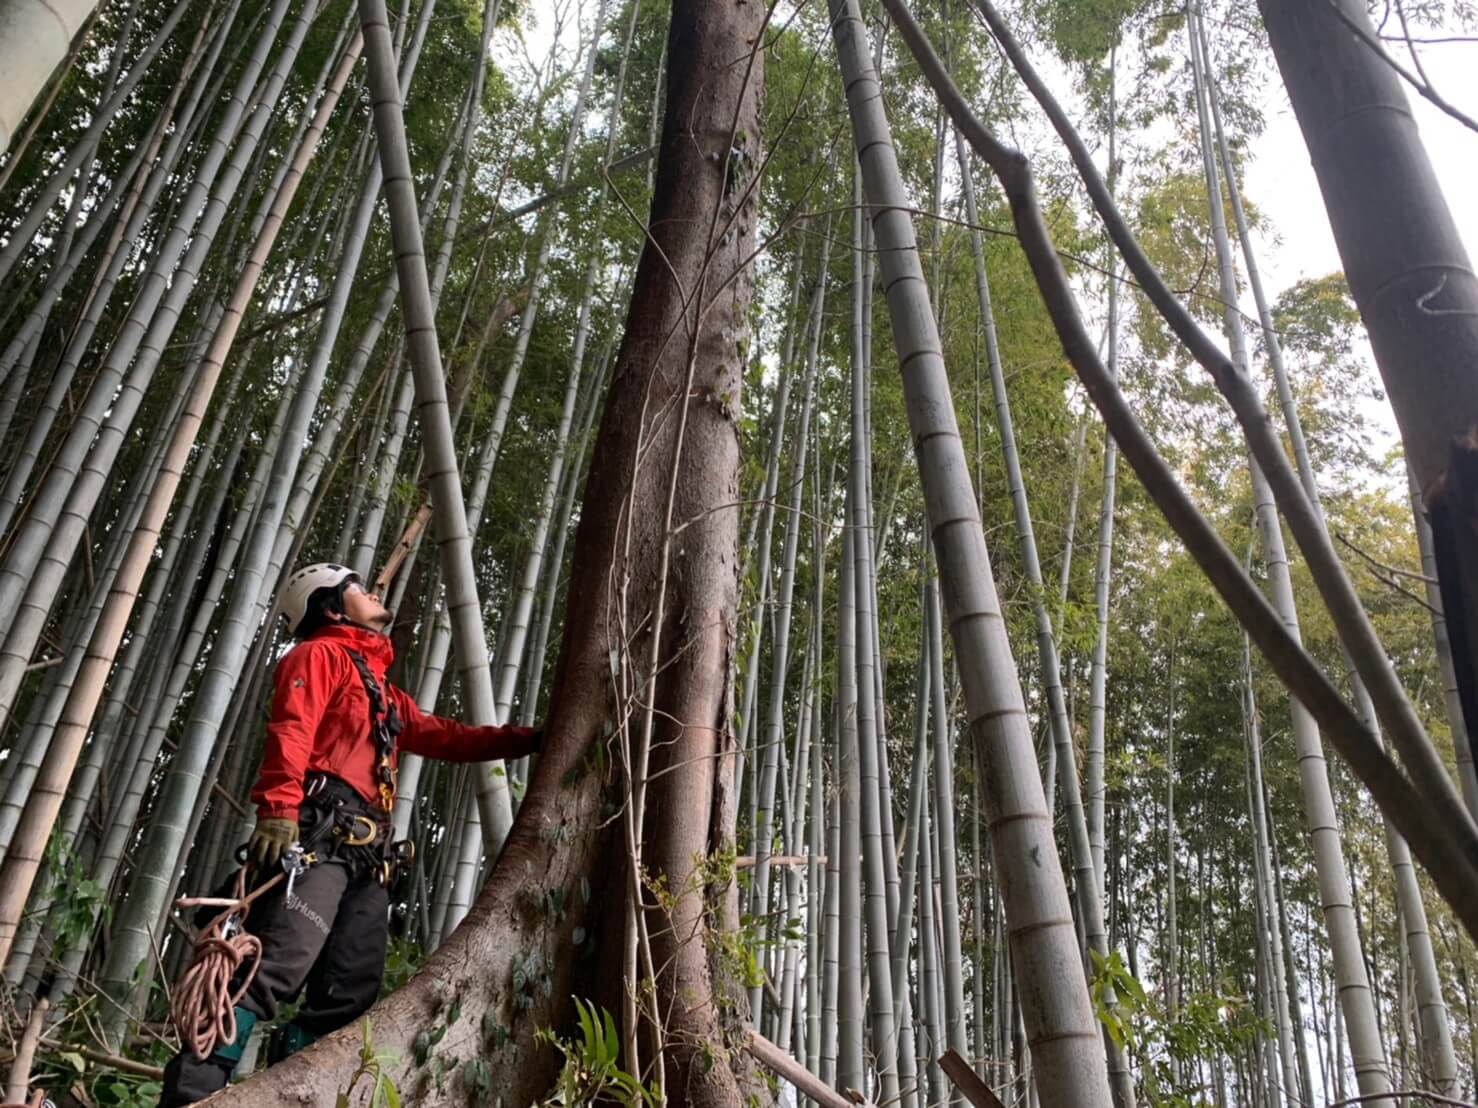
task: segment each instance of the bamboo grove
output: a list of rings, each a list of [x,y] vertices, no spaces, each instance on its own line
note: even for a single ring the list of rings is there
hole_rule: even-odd
[[[393,678],[426,712],[547,727],[544,753],[507,768],[402,760],[394,827],[419,848],[393,892],[386,997],[368,1018],[270,1071],[250,1047],[226,1103],[531,1103],[766,1104],[793,1081],[812,1103],[1074,1105],[1464,1104],[1478,1095],[1478,782],[1465,720],[1478,718],[1470,483],[1478,290],[1413,127],[1368,123],[1337,96],[1400,107],[1400,78],[1358,3],[1161,6],[1130,0],[704,3],[699,0],[106,0],[93,7],[13,2],[0,10],[0,852],[8,1102],[151,1105],[174,1041],[164,1013],[194,934],[174,900],[217,887],[254,824],[249,802],[282,634],[273,599],[294,565],[335,560],[382,584],[395,617]],[[1269,104],[1287,88],[1313,157],[1346,272],[1274,283],[1276,234],[1245,185]],[[1462,37],[1470,11],[1398,4],[1400,23]],[[1370,228],[1387,184],[1412,205]]]

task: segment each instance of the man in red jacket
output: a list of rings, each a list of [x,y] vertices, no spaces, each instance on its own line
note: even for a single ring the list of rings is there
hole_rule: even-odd
[[[538,750],[540,731],[518,727],[475,727],[423,713],[411,697],[384,679],[394,651],[385,633],[392,615],[348,567],[319,563],[296,572],[279,602],[289,630],[300,642],[277,663],[274,697],[261,768],[253,794],[258,821],[246,849],[258,883],[286,869],[293,874],[282,895],[272,889],[253,904],[245,927],[262,942],[261,964],[235,1011],[237,1037],[202,1060],[185,1048],[166,1068],[161,1108],[191,1104],[224,1087],[257,1021],[275,1019],[278,1007],[305,989],[304,1003],[285,1032],[292,1050],[355,1020],[371,1006],[381,986],[388,936],[388,886],[399,851],[390,842],[396,759],[400,749],[445,761],[472,762],[518,758]]]

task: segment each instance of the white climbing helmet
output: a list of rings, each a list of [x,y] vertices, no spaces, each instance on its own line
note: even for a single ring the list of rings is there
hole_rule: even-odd
[[[349,567],[331,563],[321,563],[308,566],[298,570],[290,577],[279,600],[279,609],[285,619],[289,635],[296,635],[299,627],[307,614],[309,600],[318,590],[326,588],[337,588],[350,579],[357,579],[357,574]]]

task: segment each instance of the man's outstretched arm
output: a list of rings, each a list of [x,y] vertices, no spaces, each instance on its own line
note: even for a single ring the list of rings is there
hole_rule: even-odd
[[[542,730],[535,728],[512,726],[474,726],[422,712],[411,697],[398,688],[390,687],[390,694],[403,724],[399,745],[405,751],[427,757],[450,762],[474,762],[520,758],[538,751],[542,739]]]

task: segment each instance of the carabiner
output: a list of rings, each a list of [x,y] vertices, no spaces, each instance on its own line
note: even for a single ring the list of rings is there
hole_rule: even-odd
[[[350,828],[345,834],[343,845],[353,847],[367,845],[373,843],[378,835],[378,828],[376,822],[364,815],[356,814],[351,816]],[[362,823],[368,830],[361,836],[353,829]]]

